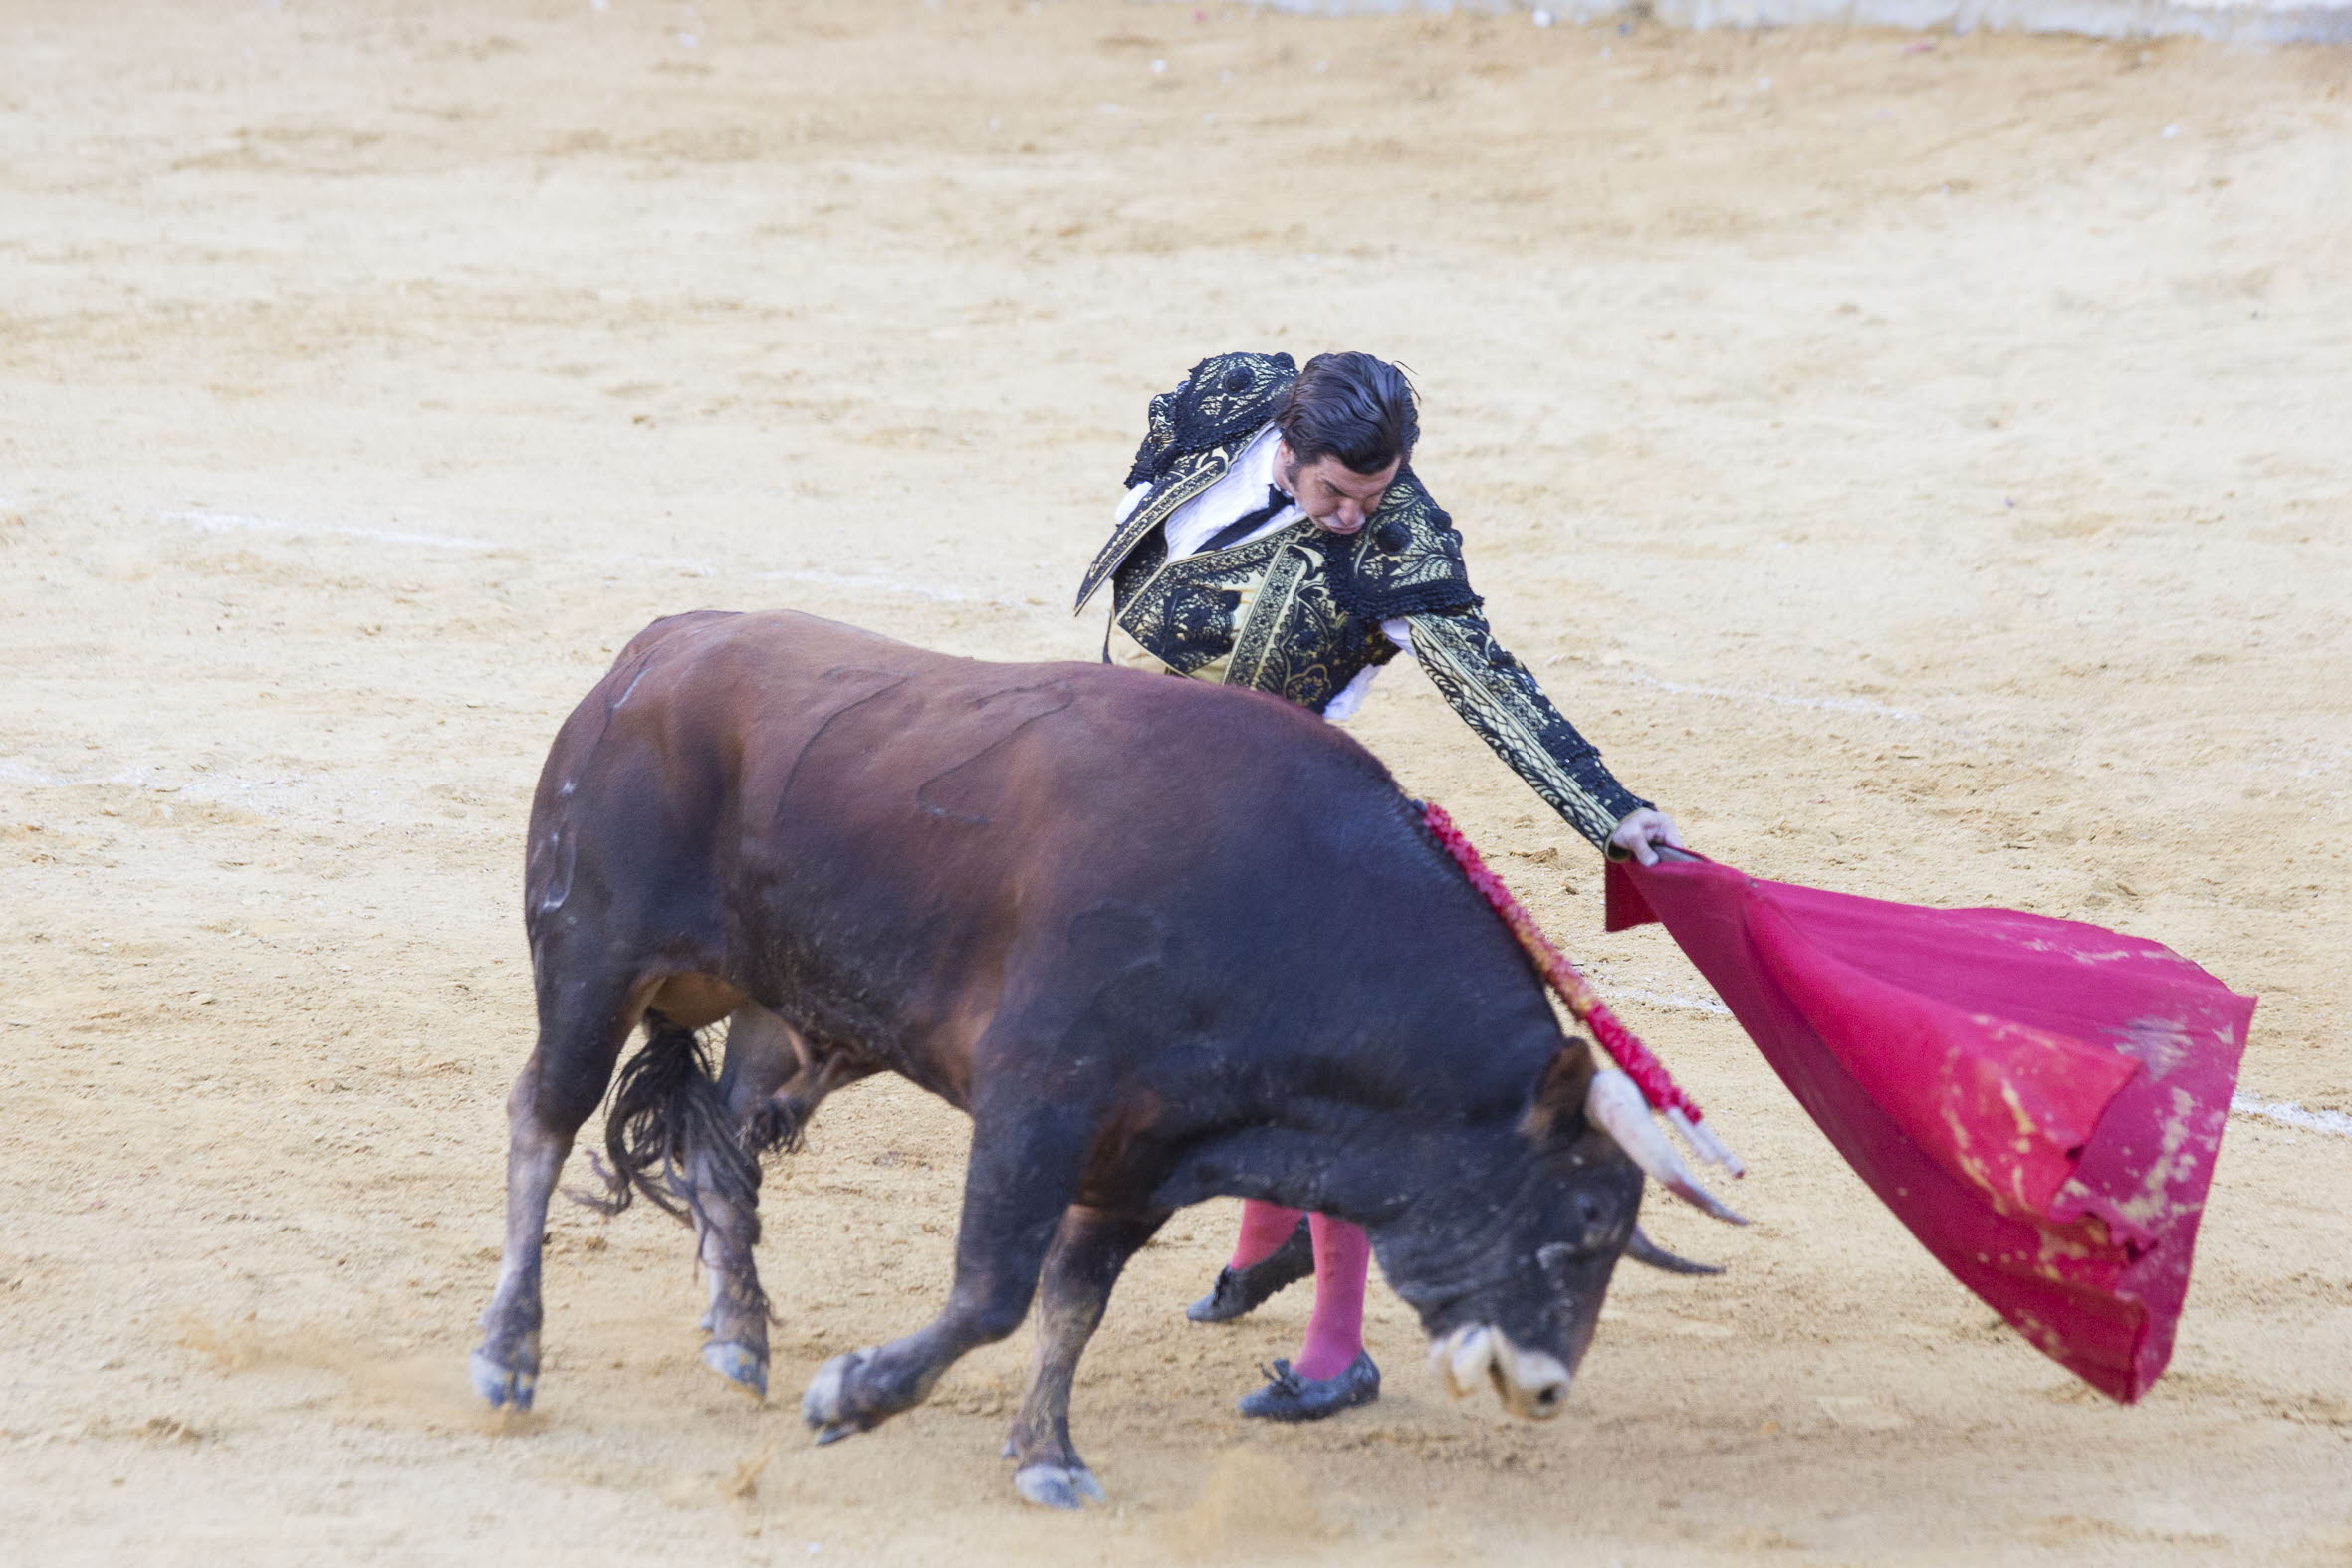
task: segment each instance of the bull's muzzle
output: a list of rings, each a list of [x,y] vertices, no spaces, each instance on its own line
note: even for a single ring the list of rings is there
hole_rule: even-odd
[[[1546,1353],[1518,1346],[1500,1330],[1484,1325],[1467,1325],[1431,1342],[1431,1363],[1447,1393],[1459,1400],[1483,1383],[1491,1384],[1505,1408],[1515,1415],[1535,1421],[1553,1418],[1564,1409],[1572,1375],[1558,1359]]]

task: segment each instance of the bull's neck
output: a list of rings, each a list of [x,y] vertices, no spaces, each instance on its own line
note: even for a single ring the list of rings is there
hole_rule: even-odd
[[[1355,1106],[1323,1105],[1281,1125],[1256,1124],[1205,1137],[1190,1147],[1154,1195],[1154,1202],[1174,1209],[1215,1197],[1252,1199],[1329,1215],[1372,1228],[1392,1220],[1411,1203],[1426,1179],[1421,1167],[1437,1145],[1472,1136],[1470,1129],[1433,1137],[1430,1128],[1411,1126],[1403,1115]]]

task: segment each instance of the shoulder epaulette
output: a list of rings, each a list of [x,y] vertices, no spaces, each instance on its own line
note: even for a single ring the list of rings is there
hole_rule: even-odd
[[[1149,407],[1147,434],[1124,481],[1127,486],[1160,480],[1179,460],[1251,434],[1270,420],[1297,373],[1290,354],[1238,351],[1211,356],[1197,363],[1174,390],[1154,396]]]
[[[1470,586],[1461,542],[1448,514],[1434,502],[1408,466],[1401,471],[1356,541],[1346,586],[1355,612],[1373,622],[1414,614],[1453,612],[1475,607],[1482,601]]]

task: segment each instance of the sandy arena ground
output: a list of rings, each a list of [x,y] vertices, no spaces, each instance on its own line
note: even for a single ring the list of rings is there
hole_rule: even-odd
[[[1567,1419],[1539,1429],[1441,1399],[1403,1306],[1374,1291],[1383,1402],[1310,1430],[1257,1430],[1230,1409],[1304,1320],[1303,1290],[1223,1331],[1182,1322],[1231,1235],[1231,1205],[1182,1216],[1132,1269],[1078,1385],[1078,1434],[1114,1504],[1073,1519],[1016,1503],[995,1451],[1025,1367],[1026,1335],[969,1359],[924,1410],[841,1447],[811,1449],[792,1407],[823,1356],[917,1326],[942,1291],[966,1131],[959,1116],[894,1081],[844,1093],[771,1180],[765,1267],[781,1313],[775,1403],[759,1409],[701,1369],[686,1241],[657,1214],[556,1216],[541,1409],[503,1425],[475,1407],[461,1369],[495,1266],[504,1092],[533,1028],[517,901],[526,798],[553,727],[630,631],[670,610],[791,603],[976,655],[1086,656],[1099,627],[1065,613],[1153,392],[1213,348],[1364,346],[1410,363],[1428,401],[1420,468],[1462,521],[1497,624],[1633,784],[1676,810],[1696,844],[1755,872],[1923,902],[2009,904],[2157,936],[2263,1000],[2243,1085],[2266,1100],[2352,1110],[2351,940],[2352,55],[1822,33],[1699,37],[1489,19],[1272,20],[1229,8],[1092,3],[4,0],[0,12],[0,1552],[28,1563],[2352,1563],[2352,1138],[2234,1117],[2174,1371],[2139,1409],[2110,1407],[1994,1323],[1866,1196],[1659,932],[1600,935],[1597,865],[1408,671],[1389,674],[1355,729],[1413,788],[1448,803],[1751,1157],[1745,1233],[1661,1212],[1661,1238],[1731,1268],[1715,1281],[1625,1271]]]

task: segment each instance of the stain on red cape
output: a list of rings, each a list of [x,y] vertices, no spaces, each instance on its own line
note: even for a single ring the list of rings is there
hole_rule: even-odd
[[[1933,910],[1756,879],[1697,857],[1650,867],[1613,863],[1606,883],[1609,930],[1661,920],[1851,1167],[1942,1263],[2043,1352],[2119,1402],[2136,1401],[2165,1370],[2186,1293],[2198,1228],[2254,1005],[2164,945],[2085,924],[1997,909]]]

